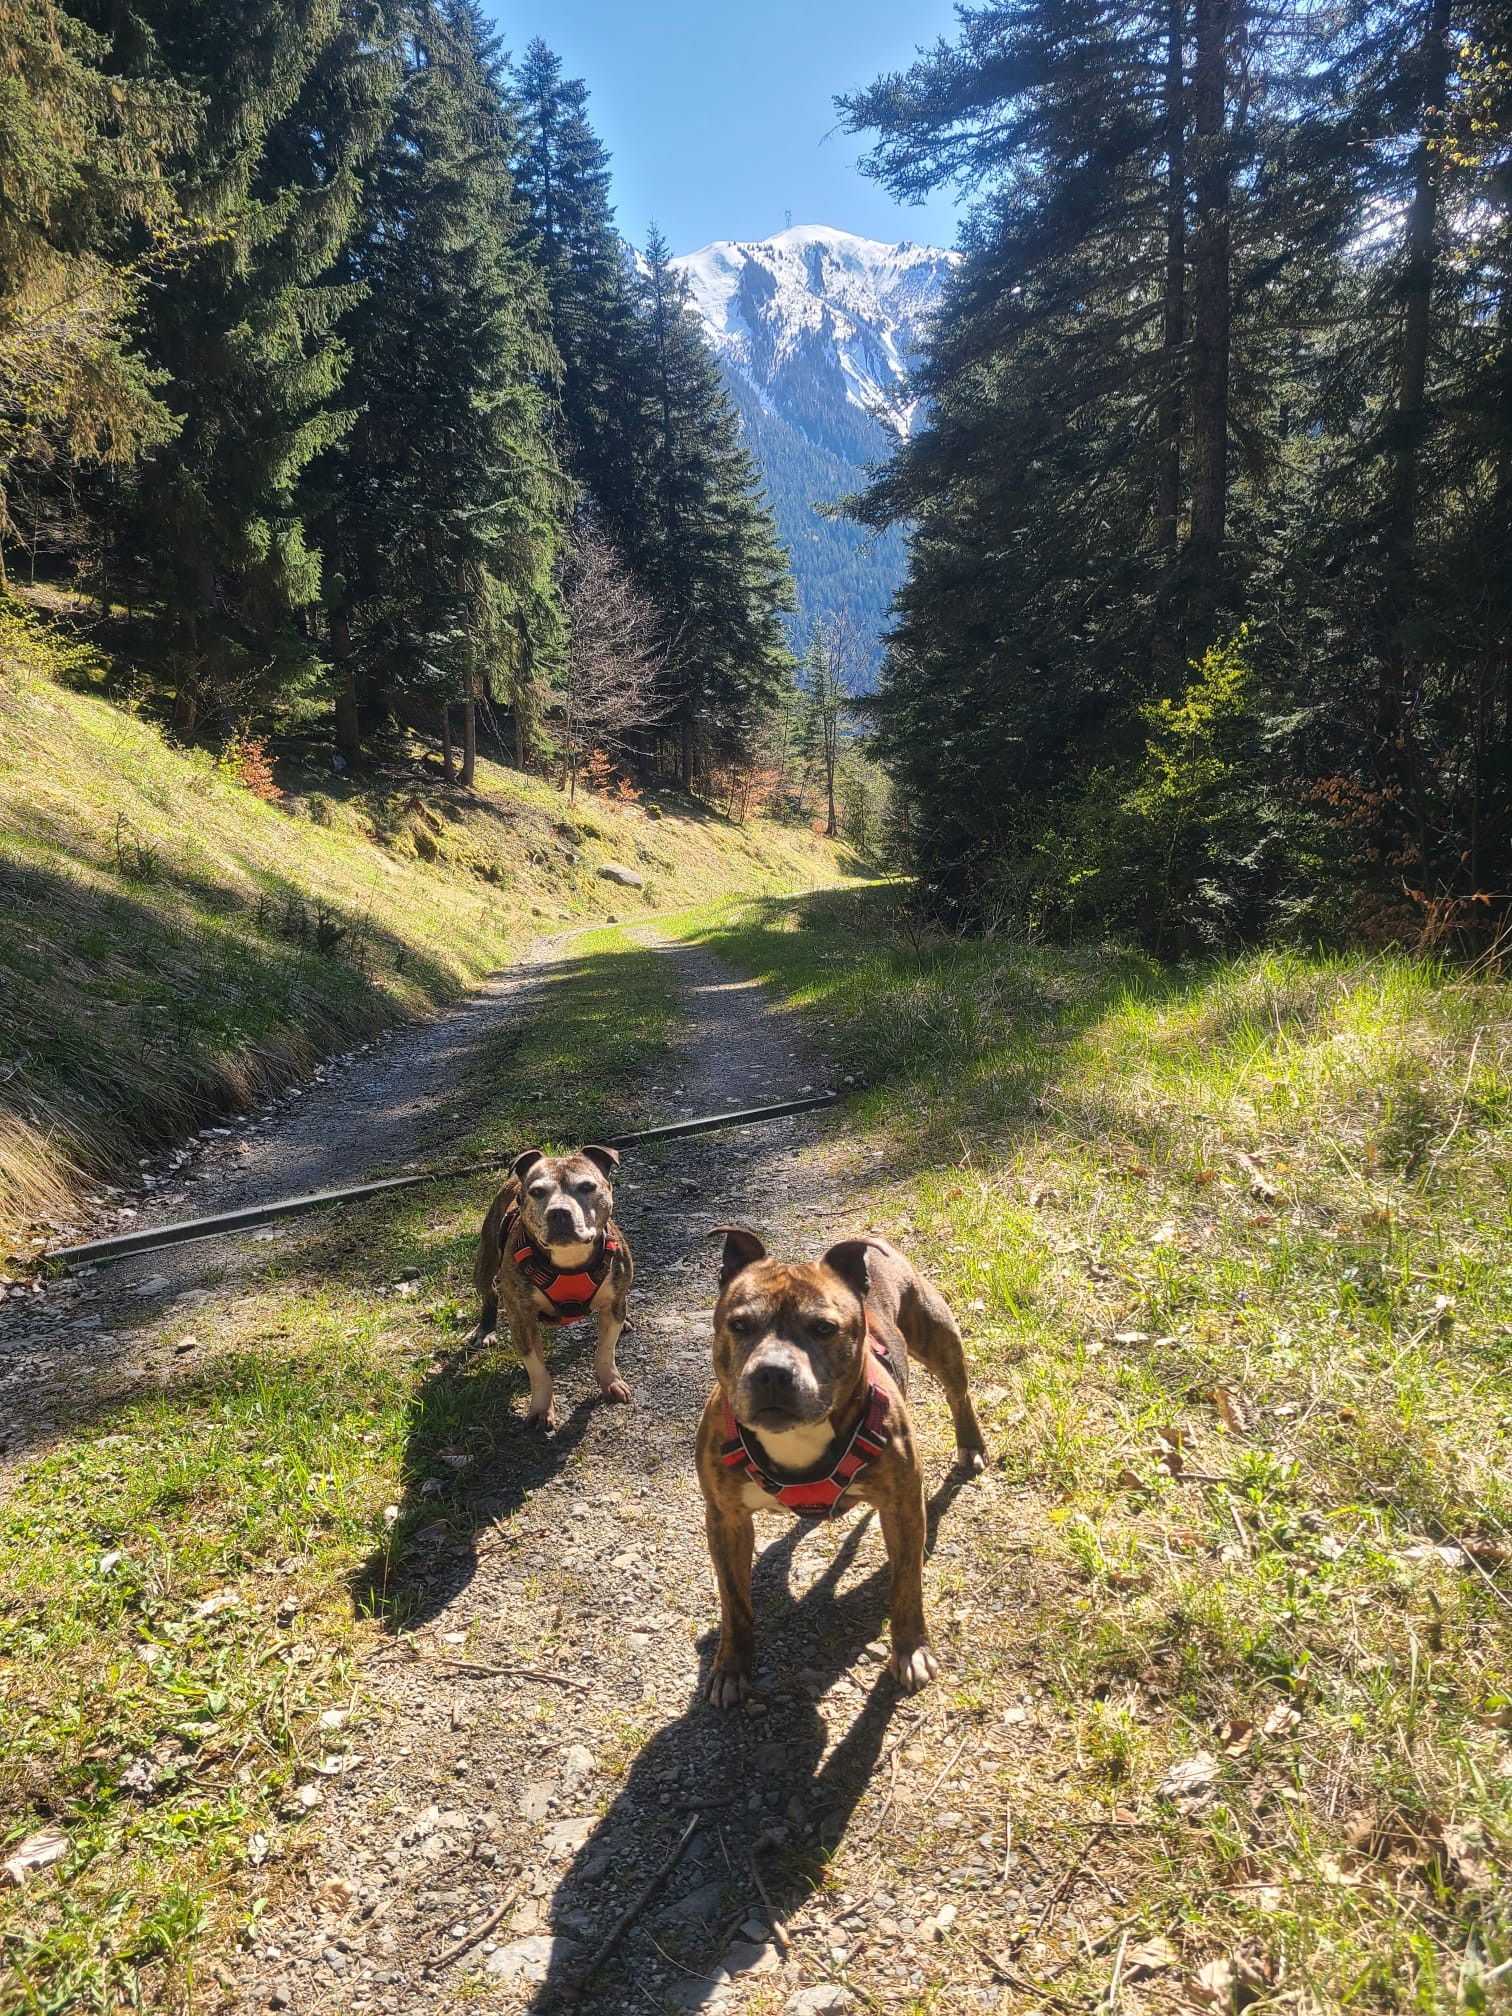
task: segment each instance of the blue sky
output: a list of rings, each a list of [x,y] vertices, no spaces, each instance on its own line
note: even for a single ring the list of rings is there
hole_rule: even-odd
[[[916,47],[954,29],[952,0],[638,0],[487,0],[508,49],[517,53],[538,33],[590,87],[593,124],[612,154],[618,225],[637,244],[654,217],[677,253],[692,251],[716,238],[760,239],[792,223],[824,224],[889,241],[904,238],[950,245],[954,238],[953,206],[938,197],[923,207],[901,206],[856,170],[862,144],[834,131],[833,96],[907,63]]]

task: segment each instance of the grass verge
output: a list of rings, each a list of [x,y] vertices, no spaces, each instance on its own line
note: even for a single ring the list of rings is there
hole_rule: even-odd
[[[728,891],[807,887],[839,873],[837,848],[804,831],[757,819],[741,827],[675,794],[637,806],[593,797],[572,806],[548,783],[482,761],[473,792],[446,787],[434,755],[419,744],[357,782],[285,763],[278,802],[264,802],[206,752],[178,747],[131,709],[118,666],[0,599],[0,1250],[27,1254],[71,1228],[83,1206],[108,1204],[99,1182],[218,1110],[232,1112],[304,1075],[315,1060],[450,999],[511,958],[549,920],[639,914]],[[614,886],[597,872],[614,863],[640,877],[640,887]]]
[[[36,2012],[203,2006],[218,1999],[203,1958],[253,1926],[281,1884],[296,1882],[322,1786],[365,1747],[361,1664],[381,1624],[400,1626],[424,1589],[424,1563],[447,1543],[450,1490],[510,1436],[518,1437],[524,1376],[506,1352],[459,1360],[455,1351],[474,1314],[465,1285],[488,1186],[368,1206],[272,1248],[262,1273],[236,1295],[144,1321],[139,1341],[145,1382],[81,1395],[52,1450],[16,1473],[0,1515],[0,1853],[41,1828],[64,1833],[70,1846],[56,1873],[0,1895],[0,2007]],[[542,1109],[552,1112],[559,1146],[592,1129],[627,1129],[643,1118],[639,1088],[664,1050],[676,1004],[663,963],[614,929],[580,938],[536,1018],[502,1032],[478,1070],[466,1156],[499,1158],[535,1142]],[[191,1320],[200,1345],[187,1376],[174,1348]]]
[[[936,1616],[951,1648],[949,1720],[976,1737],[949,1799],[904,1811],[895,1853],[942,1873],[961,1910],[926,1963],[924,2008],[961,1970],[1002,1983],[1003,2008],[1373,2009],[1505,2008],[1512,1999],[1512,1408],[1511,1007],[1505,985],[1402,959],[1262,955],[1173,969],[1112,952],[934,944],[909,934],[885,889],[690,916],[674,927],[765,982],[864,1087],[851,1111],[882,1173],[852,1204],[938,1277],[963,1315],[981,1410],[999,1454],[1000,1510],[969,1544],[951,1535],[931,1568]],[[1030,1910],[1015,1885],[1044,1872]]]

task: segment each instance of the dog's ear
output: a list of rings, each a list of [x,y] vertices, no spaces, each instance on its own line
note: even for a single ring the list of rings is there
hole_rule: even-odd
[[[591,1143],[584,1145],[580,1152],[587,1159],[596,1164],[605,1175],[610,1176],[620,1165],[621,1157],[617,1149],[604,1145]]]
[[[874,1242],[864,1238],[854,1238],[837,1243],[824,1254],[822,1263],[839,1276],[861,1301],[865,1302],[869,1289],[868,1256]]]
[[[532,1167],[544,1158],[540,1149],[530,1149],[517,1156],[510,1166],[510,1175],[522,1183]]]
[[[743,1270],[767,1257],[765,1246],[758,1236],[748,1228],[736,1225],[726,1225],[713,1228],[707,1236],[711,1238],[723,1236],[724,1242],[721,1266],[720,1285],[721,1291]]]

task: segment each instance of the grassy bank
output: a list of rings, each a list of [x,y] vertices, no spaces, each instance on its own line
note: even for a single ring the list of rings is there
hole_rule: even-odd
[[[948,1800],[909,1815],[899,1852],[942,1866],[1004,1857],[1004,1828],[1064,1884],[1053,1909],[1016,1920],[1010,1891],[970,1884],[929,1980],[995,1953],[1006,2008],[1106,2006],[1120,1937],[1139,1958],[1116,1991],[1133,2007],[1429,2010],[1507,2006],[1512,1985],[1512,1414],[1511,1007],[1506,986],[1400,960],[1265,956],[1171,970],[1112,953],[933,945],[908,934],[884,891],[690,918],[677,927],[767,983],[864,1085],[854,1111],[884,1173],[841,1207],[892,1236],[942,1280],[964,1316],[977,1389],[1008,1493],[996,1543],[932,1568],[933,1601],[951,1636],[951,1716],[978,1741]],[[1004,1756],[1005,1702],[1037,1725],[1032,1749]]]
[[[639,805],[584,798],[573,808],[551,785],[481,761],[475,791],[446,788],[436,758],[419,746],[359,783],[285,766],[276,802],[254,796],[238,768],[174,745],[131,708],[127,673],[10,604],[0,605],[0,1252],[40,1242],[75,1216],[102,1176],[135,1166],[138,1150],[302,1076],[314,1060],[456,996],[553,920],[641,914],[722,892],[810,886],[838,875],[837,850],[805,832],[758,820],[740,827],[678,797]],[[640,888],[614,886],[596,873],[615,862],[641,876]]]
[[[372,1206],[271,1248],[265,1268],[195,1311],[195,1371],[174,1354],[185,1318],[149,1310],[136,1320],[142,1379],[80,1390],[48,1453],[16,1470],[0,1519],[0,1837],[10,1844],[42,1827],[62,1830],[71,1844],[58,1878],[0,1894],[0,2007],[33,2010],[214,2007],[223,1998],[207,1963],[299,1878],[328,1777],[382,1738],[364,1718],[360,1660],[377,1642],[371,1619],[402,1623],[407,1590],[389,1571],[405,1555],[412,1579],[449,1539],[446,1489],[510,1444],[512,1466],[526,1476],[545,1448],[520,1427],[525,1376],[507,1351],[458,1362],[454,1352],[472,1317],[469,1264],[488,1185]],[[583,939],[547,1015],[502,1032],[477,1069],[466,1152],[490,1156],[535,1135],[543,1092],[564,1140],[591,1123],[635,1124],[644,1076],[663,1053],[674,1005],[663,964],[613,929]]]

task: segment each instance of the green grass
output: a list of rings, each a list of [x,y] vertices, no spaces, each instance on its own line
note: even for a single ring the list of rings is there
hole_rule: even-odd
[[[257,1280],[194,1318],[207,1364],[193,1376],[173,1371],[172,1346],[185,1326],[148,1326],[139,1340],[155,1389],[83,1392],[55,1447],[16,1476],[0,1515],[0,1836],[11,1843],[42,1825],[62,1827],[72,1845],[58,1882],[0,1894],[0,1930],[11,1972],[0,1978],[0,2006],[31,2011],[189,2006],[202,1953],[221,1947],[297,1874],[304,1851],[297,1790],[321,1785],[320,1764],[379,1739],[364,1733],[360,1665],[378,1622],[402,1627],[427,1557],[466,1525],[452,1491],[506,1436],[518,1439],[521,1479],[540,1458],[519,1427],[525,1376],[504,1351],[457,1361],[456,1349],[474,1313],[466,1283],[488,1185],[353,1212],[276,1251]],[[590,1127],[625,1129],[641,1118],[640,1084],[664,1051],[675,1005],[663,964],[615,929],[579,939],[547,1012],[500,1035],[479,1069],[466,1157],[503,1157],[539,1140],[540,1113],[551,1112],[558,1145]],[[419,1285],[403,1300],[392,1289],[411,1270]]]
[[[445,788],[434,752],[414,741],[405,760],[354,784],[290,761],[280,772],[287,794],[276,804],[259,801],[205,751],[176,747],[126,703],[122,668],[0,600],[0,1254],[49,1244],[101,1177],[134,1165],[143,1145],[169,1140],[218,1110],[235,1111],[386,1025],[455,998],[553,923],[610,915],[628,918],[717,893],[810,886],[840,873],[838,850],[803,830],[757,819],[742,827],[673,795],[654,822],[642,807],[582,796],[574,807],[548,782],[481,761],[474,793]],[[595,871],[615,859],[643,876],[640,890],[611,885]]]
[[[1505,984],[1403,959],[1262,954],[1173,970],[1112,951],[934,944],[908,928],[892,892],[877,890],[688,917],[676,927],[764,981],[862,1085],[851,1111],[880,1173],[852,1206],[939,1277],[964,1317],[975,1383],[1008,1496],[991,1538],[938,1572],[935,1605],[956,1613],[954,1709],[967,1717],[1040,1689],[1048,1728],[1030,1766],[989,1756],[975,1796],[1049,1856],[1097,1849],[1139,1937],[1172,1936],[1188,1976],[1207,1958],[1243,1960],[1254,1995],[1294,2009],[1508,2007],[1512,1956],[1512,1310],[1512,1007]],[[1092,1964],[1052,1931],[1040,1965],[1070,1963],[1045,1987],[1027,1930],[1019,1969],[1054,2007],[1106,1993],[1111,1956]],[[1202,1751],[1217,1759],[1210,1802],[1186,1818],[1158,1790],[1171,1766]],[[1118,1814],[1139,1824],[1117,1838],[1077,1830]],[[949,1856],[926,1815],[914,1851]]]

